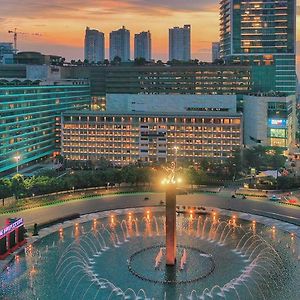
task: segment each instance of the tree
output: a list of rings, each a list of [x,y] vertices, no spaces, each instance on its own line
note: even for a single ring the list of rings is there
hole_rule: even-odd
[[[190,63],[192,65],[198,65],[199,64],[199,60],[197,59],[193,59],[195,60],[190,60],[189,64]]]
[[[4,199],[9,197],[12,196],[12,192],[10,184],[10,181],[7,179],[0,179],[0,199],[2,199],[4,205]]]
[[[191,166],[192,167],[190,167],[186,169],[185,170],[185,175],[184,173],[185,181],[185,182],[191,185],[195,185],[197,184],[199,180],[198,179],[198,173],[195,168]]]
[[[137,58],[135,58],[134,63],[136,66],[144,66],[147,62],[145,58],[141,57]]]
[[[23,196],[26,195],[26,189],[25,185],[24,178],[21,174],[16,174],[11,180],[11,187],[12,191],[16,198],[17,199],[18,199]]]
[[[116,56],[115,56],[112,62],[114,65],[117,65],[121,64],[122,59],[120,58],[122,57]]]
[[[130,183],[132,184],[136,184],[137,182],[137,174],[135,170],[132,166],[129,166],[122,168],[121,172],[122,176],[122,182]]]

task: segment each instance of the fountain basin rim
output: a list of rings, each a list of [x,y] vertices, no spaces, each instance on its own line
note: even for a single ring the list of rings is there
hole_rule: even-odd
[[[163,244],[157,244],[159,245],[155,245],[148,247],[144,248],[132,254],[129,258],[127,263],[128,269],[134,276],[145,281],[146,281],[157,284],[184,284],[193,283],[205,278],[212,274],[215,269],[215,264],[214,260],[212,256],[205,252],[197,248],[188,246],[186,245],[177,245],[177,248],[185,249],[194,251],[203,254],[209,255],[207,258],[211,261],[212,266],[209,270],[209,271],[204,274],[195,277],[190,279],[182,280],[157,280],[144,276],[140,274],[136,271],[134,269],[132,266],[132,262],[135,256],[148,250],[150,250],[158,248],[165,247],[165,245]]]

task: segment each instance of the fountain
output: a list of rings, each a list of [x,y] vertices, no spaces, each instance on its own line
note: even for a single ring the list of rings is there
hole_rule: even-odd
[[[296,284],[300,279],[300,250],[299,239],[295,232],[287,233],[272,225],[263,225],[253,220],[240,220],[237,215],[227,216],[214,212],[197,214],[194,210],[192,217],[189,209],[184,213],[176,215],[177,234],[175,265],[169,266],[167,262],[166,235],[167,221],[162,207],[144,210],[139,209],[100,213],[95,217],[75,221],[73,227],[58,226],[53,233],[42,238],[39,243],[27,245],[25,253],[20,253],[0,276],[0,298],[17,298],[18,293],[22,293],[23,298],[30,299],[96,299],[197,299],[293,299],[299,298],[299,290]]]
[[[176,159],[168,176],[163,182],[166,187],[166,210],[161,207],[144,209],[138,208],[99,213],[83,217],[67,227],[57,226],[53,233],[42,238],[38,243],[29,245],[22,254],[18,254],[15,259],[0,276],[0,298],[17,298],[20,292],[24,299],[83,299],[164,299],[168,300],[199,299],[273,299],[282,300],[300,298],[300,292],[295,283],[300,281],[300,250],[299,239],[295,233],[286,233],[273,224],[266,226],[254,220],[239,220],[237,214],[225,216],[212,210],[208,213],[192,207],[182,209],[176,205],[176,197],[178,180],[175,175]]]

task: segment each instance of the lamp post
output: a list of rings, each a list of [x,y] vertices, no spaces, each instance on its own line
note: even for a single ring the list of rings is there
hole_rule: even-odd
[[[14,157],[15,160],[17,164],[16,168],[17,166],[17,175],[19,172],[19,162],[21,158],[21,157],[22,156],[18,155]]]

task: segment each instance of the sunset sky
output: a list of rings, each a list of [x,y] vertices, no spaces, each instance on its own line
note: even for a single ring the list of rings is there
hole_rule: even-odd
[[[150,30],[152,34],[153,48],[153,58],[166,60],[168,56],[168,28],[188,24],[192,24],[192,57],[202,60],[210,60],[211,56],[210,43],[218,40],[219,21],[218,8],[218,0],[121,0],[52,0],[48,1],[42,0],[0,0],[1,7],[0,24],[0,41],[13,41],[13,36],[6,32],[15,28],[26,33],[41,33],[41,36],[26,34],[18,35],[18,47],[19,51],[34,50],[49,54],[56,54],[64,56],[67,60],[83,58],[83,43],[85,27],[88,26],[103,31],[106,36],[106,48],[108,48],[108,35],[110,31],[115,30],[124,25],[131,31],[131,37],[132,43],[134,34],[141,31]],[[300,26],[296,38],[300,41]],[[300,6],[300,0],[296,3]],[[300,25],[300,19],[296,22]]]

